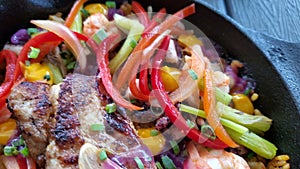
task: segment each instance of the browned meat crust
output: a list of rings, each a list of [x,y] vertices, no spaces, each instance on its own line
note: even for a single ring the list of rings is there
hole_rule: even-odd
[[[8,105],[10,109],[14,112],[14,117],[18,120],[18,125],[26,142],[30,152],[31,156],[35,159],[37,163],[40,167],[45,165],[45,151],[48,144],[48,120],[52,113],[52,107],[51,103],[49,99],[49,85],[42,83],[38,83],[22,82],[17,86],[13,88],[11,93],[8,99]]]

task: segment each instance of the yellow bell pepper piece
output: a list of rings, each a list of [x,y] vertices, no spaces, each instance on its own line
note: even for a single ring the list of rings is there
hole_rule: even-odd
[[[99,3],[92,3],[94,4],[90,4],[84,7],[84,9],[90,13],[92,16],[92,14],[101,13],[105,15],[107,15],[108,7],[106,5]]]
[[[17,132],[17,124],[15,120],[11,118],[6,121],[0,124],[0,144],[2,145],[6,145],[8,141],[12,136],[14,134]]]
[[[42,64],[38,63],[32,63],[28,66],[25,66],[23,63],[21,66],[23,70],[24,76],[26,80],[27,81],[31,82],[35,82],[40,81],[45,82],[51,85],[53,84],[53,74],[50,69],[48,65],[47,67],[47,64],[43,63]]]
[[[199,39],[194,35],[191,35],[183,34],[179,36],[178,40],[179,44],[185,47],[191,47],[195,45],[199,45],[202,46],[203,44],[201,40]]]
[[[163,135],[159,133],[155,136],[151,136],[151,131],[156,129],[154,128],[140,128],[142,129],[138,129],[137,132],[144,144],[149,148],[153,155],[156,155],[160,153],[163,148],[165,144],[165,139]]]
[[[247,96],[243,94],[234,94],[232,98],[232,100],[234,104],[234,108],[241,111],[246,113],[249,114],[253,114],[254,110],[254,107],[251,101],[248,96]]]
[[[178,85],[180,74],[181,76],[181,71],[179,69],[172,67],[165,66],[163,67],[162,67],[160,72],[161,74],[161,79],[164,87],[166,91],[170,91],[171,92],[177,89],[180,86]]]

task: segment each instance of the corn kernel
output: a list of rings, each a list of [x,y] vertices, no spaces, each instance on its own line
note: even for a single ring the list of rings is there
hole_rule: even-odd
[[[280,156],[276,156],[275,159],[276,160],[281,160],[285,161],[289,160],[289,156],[287,155],[278,155]]]
[[[283,168],[281,169],[290,169],[290,165],[291,164],[287,163],[281,167]]]
[[[262,115],[261,111],[257,109],[254,109],[254,114],[260,116],[258,115]]]
[[[250,98],[252,102],[257,100],[259,96],[257,93],[253,93],[251,96],[251,98]]]

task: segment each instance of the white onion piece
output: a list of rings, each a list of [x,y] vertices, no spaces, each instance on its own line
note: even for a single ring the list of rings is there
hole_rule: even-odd
[[[53,21],[47,20],[31,20],[31,23],[39,27],[47,30],[54,33],[55,34],[63,39],[68,45],[71,49],[73,53],[77,60],[81,70],[83,70],[86,68],[87,60],[85,53],[85,51],[81,44],[81,43],[74,33],[67,27],[64,25]]]

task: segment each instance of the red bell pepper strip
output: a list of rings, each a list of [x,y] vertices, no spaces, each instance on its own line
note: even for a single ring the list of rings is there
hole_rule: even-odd
[[[220,121],[219,116],[215,109],[215,102],[214,89],[212,79],[211,70],[209,69],[205,69],[204,76],[204,96],[203,98],[204,110],[206,113],[207,120],[208,122],[214,130],[216,134],[217,137],[229,146],[233,148],[239,147],[231,138],[225,130],[222,125]]]
[[[133,11],[137,16],[141,24],[142,24],[146,27],[148,27],[148,25],[150,21],[148,17],[147,13],[140,3],[139,3],[136,1],[132,1],[132,9]]]
[[[28,61],[28,52],[30,51],[30,47],[40,48],[40,52],[39,55],[37,59],[32,59],[32,61],[36,62],[40,62],[44,57],[47,54],[55,47],[63,41],[63,39],[55,34],[51,32],[46,32],[41,34],[40,34],[30,39],[23,47],[20,53],[16,64],[17,64],[15,73],[14,74],[14,81],[16,81],[20,75],[21,73],[21,71],[20,62],[24,63],[27,59]],[[88,39],[85,35],[75,32],[74,33],[78,39],[85,41],[89,40]]]
[[[70,27],[74,21],[75,18],[80,9],[87,0],[77,0],[73,6],[67,17],[65,22],[65,26]]]
[[[0,89],[0,97],[1,99],[6,98],[6,97],[9,93],[13,85],[14,81],[14,72],[16,68],[17,55],[13,52],[8,50],[2,50],[0,53],[0,62],[6,61],[6,72],[4,82],[1,84]]]
[[[139,74],[139,87],[141,91],[141,93],[146,94],[144,95],[149,95],[150,93],[148,81],[148,61],[141,66],[141,70]]]
[[[140,100],[144,101],[148,101],[149,99],[149,95],[146,95],[141,92],[138,88],[136,84],[136,83],[135,79],[136,81],[135,77],[134,79],[130,81],[129,87],[131,92],[133,96]]]
[[[145,26],[144,34],[149,33],[154,29],[154,27],[158,25],[160,21],[162,21],[164,17],[166,14],[166,10],[167,9],[163,8],[155,15],[154,15],[149,24],[146,28]]]
[[[125,108],[127,108],[131,110],[139,110],[144,109],[139,107],[132,104],[123,98],[120,93],[113,85],[111,77],[110,70],[108,66],[108,57],[109,51],[113,45],[115,40],[120,36],[116,34],[112,34],[104,39],[100,44],[98,47],[95,42],[91,39],[88,41],[89,45],[93,48],[96,53],[96,55],[98,66],[100,77],[105,88],[107,92],[117,104]]]
[[[137,45],[134,49],[126,62],[120,72],[121,75],[122,73],[122,76],[118,76],[116,82],[116,88],[119,89],[125,84],[128,79],[132,79],[136,74],[141,63],[141,51],[142,51],[152,43],[157,37],[174,24],[183,18],[195,13],[195,4],[191,4],[175,13],[175,14],[164,21],[159,25],[158,24],[158,29],[152,29],[154,30],[150,33],[146,33],[141,39]]]
[[[194,128],[190,128],[187,123],[187,122],[178,110],[173,104],[167,93],[164,89],[161,79],[159,67],[166,53],[167,49],[169,45],[170,38],[166,37],[161,44],[161,45],[154,58],[152,64],[151,78],[151,82],[154,94],[156,97],[159,103],[164,110],[165,114],[169,117],[171,121],[176,127],[190,138],[196,142],[208,147],[218,149],[222,149],[228,147],[228,146],[218,139],[216,139],[213,141],[202,135],[199,131]]]

